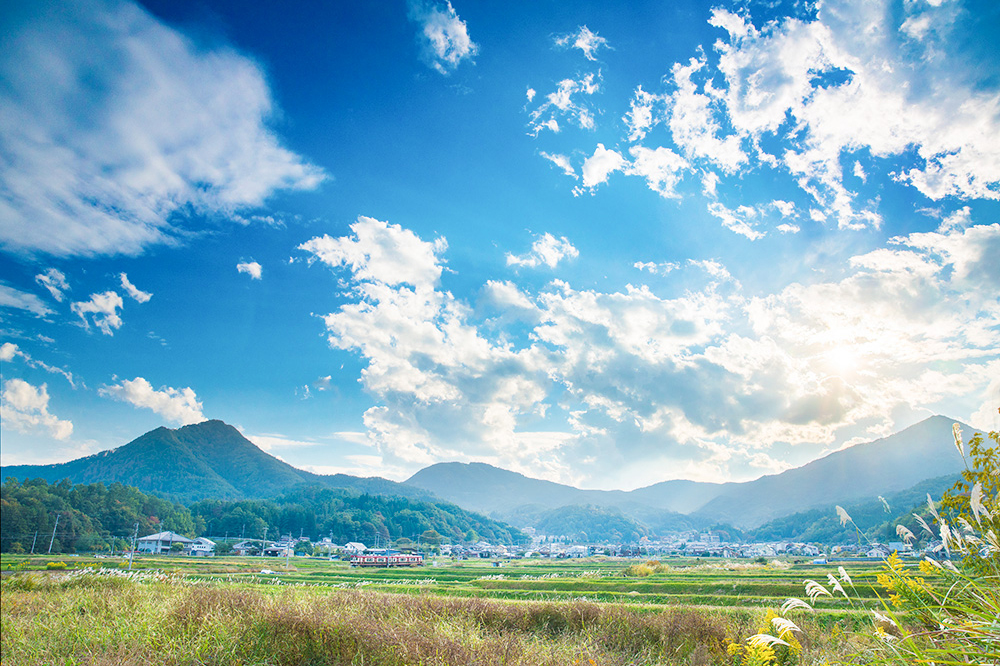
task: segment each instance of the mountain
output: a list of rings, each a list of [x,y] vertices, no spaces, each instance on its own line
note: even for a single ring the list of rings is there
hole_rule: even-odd
[[[774,518],[810,508],[874,498],[907,489],[924,480],[961,471],[965,467],[962,458],[954,446],[952,427],[955,421],[943,416],[934,416],[891,436],[838,451],[800,467],[748,482],[728,485],[715,497],[698,509],[695,514],[711,520],[731,523],[739,527],[754,527]],[[965,433],[976,430],[963,424]]]
[[[744,483],[705,483],[675,479],[631,491],[582,490],[570,486],[532,478],[482,463],[439,463],[421,470],[405,482],[466,507],[508,520],[537,521],[545,510],[569,506],[588,506],[620,509],[625,516],[657,531],[697,528],[720,522],[749,529],[776,518],[809,509],[867,500],[909,488],[929,478],[955,473],[963,469],[963,462],[953,444],[952,419],[936,415],[891,436],[836,452],[798,468]],[[963,424],[965,433],[975,430]]]
[[[668,481],[632,492],[620,491],[585,490],[549,481],[537,479],[482,463],[461,463],[453,462],[432,465],[414,474],[405,483],[428,491],[471,510],[479,511],[513,524],[533,527],[551,535],[570,536],[583,532],[594,534],[610,534],[614,529],[624,535],[654,531],[685,530],[707,526],[708,522],[702,518],[691,518],[673,510],[673,507],[697,507],[716,495],[721,484],[700,484],[689,481]],[[609,516],[620,516],[622,523],[609,528]],[[591,525],[587,527],[583,518],[589,516]]]
[[[120,483],[176,500],[187,502],[203,499],[237,499],[273,497],[302,484],[318,484],[333,488],[346,488],[369,494],[392,495],[421,499],[432,499],[431,494],[423,490],[376,477],[362,478],[345,475],[319,475],[295,468],[263,451],[247,439],[235,428],[221,421],[212,420],[175,429],[157,428],[120,447],[61,464],[8,466],[0,470],[0,477],[24,479],[41,478],[52,484],[65,478],[74,483]]]

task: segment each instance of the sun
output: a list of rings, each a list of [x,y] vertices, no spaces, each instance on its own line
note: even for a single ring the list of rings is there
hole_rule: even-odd
[[[859,357],[856,350],[850,346],[844,345],[840,345],[830,349],[823,354],[823,358],[824,364],[830,371],[842,376],[853,374],[858,370],[860,363]]]

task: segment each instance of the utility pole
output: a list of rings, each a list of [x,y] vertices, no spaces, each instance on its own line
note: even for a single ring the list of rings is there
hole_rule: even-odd
[[[58,525],[60,517],[60,514],[56,513],[56,519],[55,524],[53,530],[52,537],[50,541],[50,545],[48,550],[48,554],[50,554],[53,546],[56,533],[56,529]]]
[[[37,541],[38,532],[36,529],[34,536],[31,549],[31,553],[30,554],[34,555],[36,541]]]
[[[132,565],[136,546],[136,542],[139,526],[139,522],[136,522],[132,541],[132,545],[129,556],[129,571],[133,570],[132,569]]]

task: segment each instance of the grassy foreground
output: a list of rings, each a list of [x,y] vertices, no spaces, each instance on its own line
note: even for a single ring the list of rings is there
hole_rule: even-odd
[[[421,664],[609,664],[690,664],[694,666],[735,663],[733,645],[769,626],[767,605],[711,606],[611,603],[581,599],[525,601],[439,593],[418,585],[406,593],[375,591],[378,582],[347,587],[333,581],[274,585],[266,578],[219,572],[210,576],[142,571],[132,575],[107,570],[62,573],[22,571],[2,582],[2,661],[5,666],[44,664],[252,664],[256,665],[355,664],[388,665]],[[799,664],[824,663],[867,649],[851,630],[851,614],[841,611],[802,618],[802,651],[794,657]],[[732,589],[733,580],[759,578],[767,570],[715,571],[692,567],[686,575]],[[504,582],[512,578],[480,580],[487,568],[453,567],[449,572],[467,583]],[[549,565],[547,582],[586,585],[580,573]],[[449,568],[408,572],[412,576],[448,578]],[[340,577],[371,576],[379,572],[339,570]],[[590,582],[619,579],[590,573]],[[656,575],[633,583],[654,587]],[[469,585],[470,589],[489,596],[491,589]],[[525,583],[539,583],[531,573]]]

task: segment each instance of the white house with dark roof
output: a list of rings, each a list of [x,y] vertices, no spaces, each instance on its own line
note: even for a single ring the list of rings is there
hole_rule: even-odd
[[[213,541],[204,537],[198,537],[186,548],[186,552],[190,555],[195,556],[215,556],[215,551],[216,543]]]
[[[153,554],[169,553],[174,544],[181,544],[186,550],[193,542],[193,540],[171,531],[162,532],[142,537],[137,540],[137,551],[142,552],[147,552]]]

